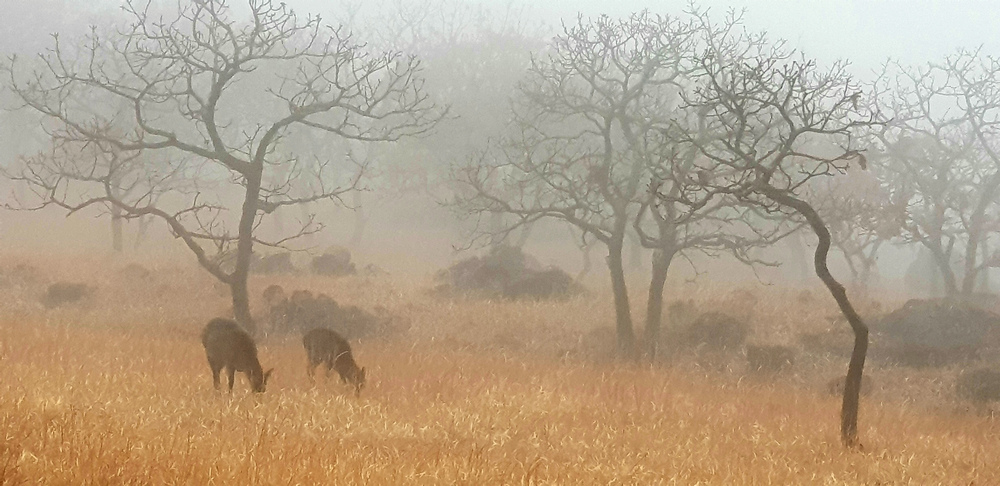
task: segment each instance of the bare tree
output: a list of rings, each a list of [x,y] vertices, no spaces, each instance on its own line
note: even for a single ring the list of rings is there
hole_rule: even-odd
[[[840,61],[825,69],[801,55],[769,41],[763,34],[751,35],[739,29],[713,29],[707,16],[702,15],[703,31],[711,35],[697,59],[698,70],[691,76],[699,81],[697,88],[685,92],[685,109],[695,113],[704,113],[708,132],[714,135],[706,140],[682,125],[689,133],[686,142],[713,164],[701,188],[707,195],[732,195],[765,211],[794,214],[805,219],[818,238],[814,261],[817,274],[828,288],[851,326],[855,336],[854,348],[848,368],[841,418],[842,440],[849,446],[857,445],[857,421],[860,386],[868,344],[868,328],[851,304],[845,289],[830,272],[826,263],[832,240],[829,229],[814,207],[800,195],[806,185],[815,178],[835,176],[844,172],[850,162],[859,161],[863,168],[866,163],[857,141],[857,132],[878,123],[876,116],[861,99],[862,92]]]
[[[668,270],[675,257],[700,252],[713,256],[725,251],[748,263],[758,263],[749,253],[752,248],[772,241],[781,234],[781,227],[749,224],[756,209],[739,203],[736,197],[698,198],[705,171],[696,169],[697,149],[678,150],[678,93],[688,87],[686,80],[697,31],[694,21],[654,16],[644,11],[621,21],[602,17],[588,23],[581,19],[555,39],[549,57],[535,61],[518,100],[514,133],[457,173],[466,190],[457,203],[463,210],[492,215],[487,233],[500,238],[541,218],[555,218],[579,229],[582,246],[595,239],[608,249],[607,261],[615,299],[616,325],[620,355],[633,356],[636,347],[622,254],[628,237],[632,234],[639,244],[654,251],[644,338],[647,357],[655,358],[660,335],[663,293]],[[508,215],[506,221],[497,221],[497,215]],[[733,16],[728,27],[740,22]]]
[[[164,221],[176,237],[181,239],[207,271],[230,287],[236,320],[253,330],[246,282],[254,244],[279,246],[321,228],[310,216],[291,234],[268,241],[255,236],[263,217],[282,207],[338,198],[356,187],[364,166],[347,179],[332,180],[331,169],[350,160],[342,158],[306,164],[288,140],[303,131],[363,142],[393,141],[428,131],[442,115],[423,93],[418,60],[393,53],[367,55],[343,30],[323,26],[318,16],[299,17],[283,3],[266,0],[250,0],[248,21],[237,21],[224,0],[206,0],[179,4],[174,13],[152,14],[149,6],[127,1],[123,7],[129,24],[104,37],[95,29],[79,45],[78,52],[55,37],[54,47],[41,56],[41,66],[29,72],[14,57],[6,67],[10,87],[25,105],[46,116],[50,134],[59,145],[80,144],[108,153],[160,152],[205,163],[199,174],[221,186],[214,190],[200,189],[181,206],[171,210],[143,199],[125,201],[108,192],[71,204],[75,184],[93,182],[59,170],[54,159],[43,157],[29,162],[26,181],[42,189],[43,203],[78,209],[97,204],[114,206],[130,217],[153,215]],[[117,112],[84,103],[96,95],[120,101],[130,108],[127,122]],[[231,270],[222,267],[209,251],[223,252],[235,244],[237,258]],[[30,175],[34,173],[58,174],[55,180]],[[282,169],[280,179],[269,176],[277,167]],[[57,170],[38,170],[39,165],[52,165]]]
[[[680,62],[692,35],[690,25],[673,18],[655,16],[644,12],[619,21],[604,16],[588,22],[581,18],[554,39],[549,53],[533,62],[515,100],[515,119],[508,136],[455,171],[460,188],[455,203],[462,211],[483,216],[496,213],[508,217],[490,236],[502,239],[513,230],[543,218],[553,218],[567,222],[582,232],[582,242],[594,238],[608,249],[607,261],[614,295],[618,350],[623,357],[635,356],[635,339],[622,259],[626,235],[644,195],[650,165],[640,144],[648,131],[664,119],[664,114],[656,112],[676,97],[674,87],[684,71]]]
[[[881,94],[876,101],[881,109],[892,115],[892,122],[876,133],[881,150],[879,166],[885,188],[900,204],[900,211],[896,214],[904,242],[920,244],[930,251],[943,279],[946,295],[969,294],[976,290],[977,281],[989,268],[1000,266],[1000,254],[997,250],[1000,227],[1000,208],[997,196],[1000,189],[1000,159],[997,132],[1000,127],[999,60],[976,51],[962,50],[938,62],[915,68],[890,63],[873,87]]]
[[[721,169],[717,163],[700,155],[695,144],[684,146],[685,134],[695,134],[703,144],[709,136],[703,114],[695,116],[695,129],[677,131],[664,125],[664,130],[649,130],[640,146],[647,148],[646,159],[649,177],[653,181],[633,223],[634,229],[644,247],[653,249],[651,278],[648,293],[645,333],[645,352],[650,359],[655,359],[660,336],[664,286],[671,264],[678,257],[684,258],[697,271],[697,267],[691,257],[694,252],[715,258],[724,252],[749,265],[778,265],[754,256],[755,249],[771,245],[801,226],[785,218],[775,218],[753,206],[742,204],[735,196],[706,193],[703,189]],[[684,123],[683,117],[673,116],[672,123]],[[731,17],[727,29],[739,21]]]

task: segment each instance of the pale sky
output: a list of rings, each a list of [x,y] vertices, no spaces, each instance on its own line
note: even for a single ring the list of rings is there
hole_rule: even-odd
[[[698,5],[710,8],[714,15],[722,18],[728,8],[746,9],[745,20],[750,29],[768,31],[772,36],[787,39],[792,46],[825,63],[841,58],[852,60],[855,74],[865,76],[890,56],[909,64],[936,60],[960,47],[974,48],[982,45],[987,53],[1000,55],[1000,1],[974,0],[701,0]],[[686,0],[477,0],[487,5],[527,4],[535,15],[545,17],[550,24],[557,24],[559,18],[574,20],[578,12],[588,17],[604,13],[619,16],[644,9],[657,13],[678,14],[688,5]],[[26,0],[0,0],[0,27],[16,31],[25,30],[24,34],[38,34],[39,25],[5,25],[3,12],[31,11],[33,3]],[[283,0],[297,11],[319,13],[328,19],[341,2],[337,0]],[[91,0],[79,3],[80,7],[100,5],[119,6],[121,0]],[[243,5],[246,0],[229,0],[235,6]],[[6,17],[24,20],[25,16],[14,14]],[[170,5],[175,0],[159,0]],[[75,3],[67,0],[66,5]]]
[[[823,63],[842,58],[851,59],[856,75],[864,75],[878,67],[890,56],[908,64],[937,60],[961,47],[974,48],[982,45],[987,53],[1000,54],[1000,1],[920,0],[912,1],[890,0],[707,0],[699,2],[700,6],[710,8],[714,15],[722,17],[729,8],[746,9],[745,19],[749,27],[755,30],[766,30],[773,36],[788,40],[792,47],[799,48]],[[655,13],[679,13],[688,5],[686,0],[630,0],[600,1],[548,0],[536,9],[567,16],[578,10],[587,15],[603,13],[623,15],[646,7]]]
[[[937,60],[961,47],[972,48],[982,45],[987,53],[1000,55],[1000,1],[972,0],[702,0],[697,3],[721,18],[729,8],[746,9],[745,18],[748,27],[754,30],[766,30],[774,37],[786,39],[791,45],[826,64],[843,57],[851,60],[855,75],[865,76],[882,65],[886,58],[893,57],[908,65]],[[504,5],[508,2],[531,5],[531,11],[555,24],[558,18],[574,20],[578,12],[592,17],[604,13],[619,17],[645,8],[655,13],[679,14],[688,6],[688,0],[540,0],[535,2],[516,0],[484,0],[484,4]],[[329,0],[284,0],[298,10],[322,13],[336,3]]]

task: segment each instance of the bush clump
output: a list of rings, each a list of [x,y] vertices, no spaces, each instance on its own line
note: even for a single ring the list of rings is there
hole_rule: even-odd
[[[941,366],[975,358],[991,333],[1000,326],[1000,316],[966,300],[945,298],[924,300],[913,299],[875,323],[873,327],[881,339],[881,346],[888,360],[904,366],[919,367]]]
[[[295,290],[288,299],[284,297],[284,290],[277,286],[272,286],[265,290],[264,299],[268,306],[268,318],[271,334],[285,334],[303,332],[319,327],[333,329],[348,340],[383,335],[395,330],[390,319],[385,315],[374,315],[352,305],[342,306],[330,297],[324,294],[315,295],[305,290]]]
[[[254,254],[250,269],[253,273],[262,274],[286,274],[295,273],[296,269],[292,261],[291,253],[287,252],[283,252],[259,256]]]
[[[86,284],[81,283],[61,282],[56,282],[48,287],[46,292],[41,299],[43,305],[47,308],[57,307],[62,305],[79,301],[85,298],[92,292],[92,288]]]
[[[826,331],[818,332],[803,333],[798,335],[798,340],[804,350],[808,352],[843,357],[847,357],[851,355],[854,347],[854,337],[852,331],[846,327]]]
[[[263,292],[262,295],[264,302],[268,310],[287,298],[284,288],[276,284],[268,286]]]
[[[332,247],[324,252],[324,253],[313,258],[310,265],[313,273],[318,275],[331,276],[341,276],[352,275],[357,273],[355,265],[351,260],[351,252],[345,248],[339,247]]]
[[[152,278],[153,272],[140,264],[132,262],[126,265],[119,270],[119,275],[127,279],[138,281],[148,280]]]
[[[749,345],[746,349],[746,355],[748,368],[751,372],[762,373],[776,373],[784,371],[792,367],[795,360],[795,351],[791,348],[787,346],[777,345]]]
[[[970,371],[961,374],[958,378],[956,384],[956,391],[959,397],[977,403],[984,403],[1000,401],[1000,371],[982,368]]]
[[[477,295],[487,297],[514,299],[546,299],[566,297],[581,291],[573,279],[564,271],[555,267],[544,267],[535,260],[522,252],[519,248],[507,246],[497,246],[484,256],[467,258],[439,272],[436,278],[438,282],[436,289],[441,293],[455,295]]]
[[[749,327],[746,322],[724,313],[712,311],[700,314],[694,321],[684,328],[676,330],[675,338],[678,344],[687,347],[694,347],[717,351],[738,349],[745,343],[749,332]]]

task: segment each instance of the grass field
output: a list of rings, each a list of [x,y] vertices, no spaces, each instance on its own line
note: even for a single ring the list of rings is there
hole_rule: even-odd
[[[600,293],[556,303],[514,303],[441,299],[428,294],[423,280],[291,277],[254,280],[255,296],[268,282],[326,292],[339,300],[365,307],[382,306],[410,330],[404,335],[356,344],[355,355],[369,373],[369,385],[358,399],[334,378],[311,387],[306,377],[304,353],[297,338],[264,340],[259,348],[263,365],[277,370],[265,394],[253,395],[241,376],[233,396],[215,392],[197,333],[210,316],[225,314],[226,298],[199,269],[154,266],[155,274],[139,281],[97,261],[46,263],[12,277],[12,261],[0,261],[7,298],[0,313],[0,484],[827,484],[1000,484],[1000,426],[986,414],[966,410],[947,398],[946,374],[872,369],[879,389],[863,402],[860,429],[864,450],[846,450],[839,442],[837,399],[823,394],[819,377],[843,371],[847,362],[815,360],[788,376],[771,379],[749,376],[732,366],[706,367],[694,360],[677,360],[662,366],[629,365],[594,358],[585,352],[587,336],[610,321],[609,296]],[[787,343],[798,328],[830,325],[824,317],[835,312],[832,302],[791,291],[797,300],[772,289],[763,292],[755,314],[755,340]],[[98,289],[86,302],[49,310],[36,303],[47,281],[92,281]],[[687,292],[702,301],[729,294],[723,288]]]

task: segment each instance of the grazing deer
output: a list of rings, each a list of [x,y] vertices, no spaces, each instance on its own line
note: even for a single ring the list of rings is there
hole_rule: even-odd
[[[347,382],[354,386],[357,397],[366,383],[366,375],[365,368],[359,368],[354,359],[349,344],[342,336],[327,328],[314,328],[305,334],[303,338],[303,344],[306,350],[308,358],[307,372],[311,382],[315,381],[314,375],[316,366],[325,363],[327,376],[332,368],[338,372],[342,382]]]
[[[227,368],[229,390],[231,394],[233,388],[235,371],[239,371],[246,374],[250,382],[252,390],[259,393],[265,391],[267,381],[273,369],[263,372],[258,358],[256,345],[250,335],[245,331],[233,320],[222,318],[215,318],[208,323],[201,334],[202,341],[213,376],[213,382],[215,389],[219,389],[219,375],[222,368]]]

